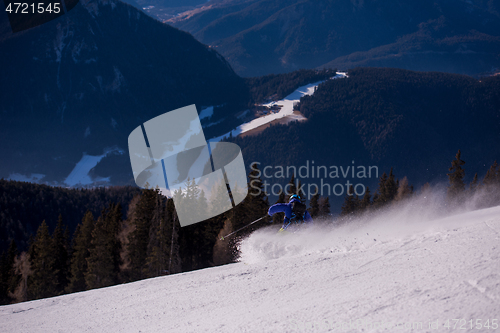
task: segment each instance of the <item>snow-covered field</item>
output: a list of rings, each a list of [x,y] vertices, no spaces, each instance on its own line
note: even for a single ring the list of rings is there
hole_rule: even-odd
[[[71,186],[77,186],[88,185],[98,181],[109,182],[109,177],[107,178],[92,179],[89,174],[92,168],[93,168],[106,156],[111,153],[117,152],[122,155],[124,152],[117,148],[106,150],[103,155],[95,156],[88,155],[84,152],[81,160],[77,163],[75,167],[64,181],[65,184]]]
[[[427,207],[413,203],[401,209],[389,211],[375,218],[359,220],[340,228],[318,224],[299,233],[282,235],[270,228],[257,231],[241,244],[242,257],[239,263],[35,301],[0,307],[0,332],[328,332],[465,332],[498,332],[500,317],[500,206],[446,217]]]
[[[265,116],[259,117],[241,125],[232,131],[218,137],[209,140],[213,142],[217,142],[232,135],[233,137],[257,128],[279,119],[286,117],[290,117],[292,121],[295,120],[305,120],[304,116],[293,115],[293,108],[294,104],[300,101],[300,98],[306,95],[312,95],[318,85],[325,81],[319,81],[298,88],[292,93],[281,100],[268,103],[262,105],[269,107],[276,105],[282,106],[281,107],[280,111],[276,113],[271,113]],[[333,79],[343,78],[347,77],[347,74],[343,72],[337,72]]]

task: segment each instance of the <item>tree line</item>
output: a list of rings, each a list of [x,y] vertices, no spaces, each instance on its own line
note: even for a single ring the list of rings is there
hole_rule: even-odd
[[[449,183],[446,196],[448,204],[452,207],[463,204],[468,199],[472,198],[482,190],[481,202],[478,207],[488,207],[500,204],[500,167],[496,161],[490,166],[481,182],[476,172],[471,183],[467,186],[465,182],[465,171],[463,167],[466,163],[461,158],[461,150],[458,151],[451,163],[447,175]],[[376,210],[392,203],[402,201],[411,198],[414,193],[413,185],[409,185],[407,177],[400,180],[396,178],[391,167],[389,175],[384,172],[379,179],[378,188],[376,192],[372,195],[370,190],[367,186],[364,196],[360,197],[356,194],[352,186],[345,196],[340,215],[341,221],[345,221],[358,214]],[[421,191],[426,191],[430,186],[427,182],[423,187]]]
[[[94,216],[98,215],[103,207],[108,206],[111,202],[120,203],[122,207],[127,207],[132,198],[140,192],[140,188],[129,186],[102,187],[89,189],[76,189],[50,186],[46,185],[0,179],[0,251],[5,251],[13,239],[21,251],[27,250],[29,236],[35,233],[43,219],[52,231],[55,227],[61,214],[71,233],[73,232],[87,210],[91,211]]]

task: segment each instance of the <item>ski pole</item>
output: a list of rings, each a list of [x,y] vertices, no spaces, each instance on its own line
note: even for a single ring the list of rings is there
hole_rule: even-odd
[[[226,238],[243,229],[261,220],[267,216],[268,215],[264,216],[252,222],[237,230],[225,236],[223,236],[219,239],[221,240],[224,240]]]

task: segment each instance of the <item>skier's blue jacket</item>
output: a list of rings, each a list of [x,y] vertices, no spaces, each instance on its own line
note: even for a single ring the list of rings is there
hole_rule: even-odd
[[[284,224],[287,225],[292,217],[292,206],[293,202],[297,201],[300,202],[300,200],[293,198],[288,204],[282,203],[278,203],[271,206],[268,211],[268,215],[272,216],[273,214],[281,212],[284,212],[285,214]],[[312,218],[308,212],[307,209],[304,214],[304,222],[310,223],[313,222]]]

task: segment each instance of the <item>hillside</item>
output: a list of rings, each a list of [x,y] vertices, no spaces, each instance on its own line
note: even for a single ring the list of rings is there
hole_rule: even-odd
[[[302,97],[299,109],[308,121],[272,126],[256,136],[238,137],[230,139],[241,147],[247,163],[260,162],[259,169],[269,166],[267,182],[286,184],[291,176],[275,178],[274,174],[279,166],[312,166],[365,166],[378,166],[378,178],[393,167],[398,178],[408,177],[410,183],[415,185],[417,189],[426,182],[441,182],[447,180],[446,173],[453,157],[460,148],[465,162],[466,183],[470,182],[477,171],[481,178],[493,161],[499,159],[500,149],[496,143],[500,140],[499,88],[500,77],[492,77],[479,80],[466,76],[433,72],[423,73],[394,69],[358,69],[349,71],[348,79],[329,80],[319,86],[314,95]],[[333,186],[337,183],[345,184],[346,180],[361,182],[374,191],[378,181],[377,176],[361,179],[350,176],[334,178],[309,174],[302,182],[320,185],[322,181]]]
[[[16,243],[19,249],[24,250],[28,248],[30,236],[35,236],[38,228],[42,221],[46,221],[51,231],[55,228],[60,215],[68,229],[72,236],[79,222],[80,224],[84,215],[88,210],[96,217],[100,216],[102,210],[111,203],[120,204],[123,208],[123,217],[127,216],[129,204],[133,197],[141,192],[139,188],[130,186],[88,189],[70,189],[24,182],[8,181],[1,179],[0,184],[0,252],[5,251],[13,239]]]
[[[245,108],[248,101],[248,90],[243,79],[237,76],[228,64],[218,53],[195,40],[191,35],[155,20],[131,6],[118,1],[89,0],[81,2],[67,14],[41,26],[16,34],[10,32],[5,12],[0,13],[0,27],[4,28],[0,37],[0,57],[5,65],[0,70],[1,99],[0,112],[0,151],[5,162],[0,165],[0,177],[22,180],[37,180],[45,183],[62,185],[77,163],[88,156],[104,156],[91,175],[95,184],[129,184],[133,182],[129,160],[127,138],[131,131],[146,120],[182,106],[196,104],[199,109],[210,106],[225,106],[226,108],[215,108],[214,118],[232,115],[232,111]]]
[[[472,330],[498,327],[498,304],[500,300],[498,240],[500,233],[500,207],[458,214],[445,217],[427,209],[425,214],[417,214],[407,206],[399,210],[389,211],[372,220],[342,228],[319,225],[300,234],[279,237],[270,229],[259,231],[243,242],[243,262],[62,296],[0,307],[0,327],[7,332],[27,331],[32,332],[64,331],[81,332],[95,331],[118,332],[191,332],[195,331],[214,332],[291,332],[341,330],[347,332],[369,331],[374,332],[391,331],[404,328],[409,331],[449,331],[445,324]]]
[[[287,72],[302,68],[312,68],[323,66],[344,70],[358,66],[393,67],[415,70],[452,72],[470,75],[498,70],[500,62],[498,56],[500,48],[500,8],[496,2],[479,0],[400,1],[396,3],[373,0],[362,1],[332,0],[311,1],[303,0],[250,0],[246,1],[211,1],[200,9],[189,11],[170,19],[168,23],[191,33],[200,41],[212,46],[225,57],[238,74],[249,77]]]

